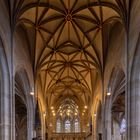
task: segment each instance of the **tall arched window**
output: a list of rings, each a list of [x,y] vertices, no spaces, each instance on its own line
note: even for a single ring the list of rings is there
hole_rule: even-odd
[[[80,131],[80,127],[79,120],[77,119],[75,119],[74,125],[75,129],[75,133],[81,132]]]
[[[60,119],[57,119],[56,130],[57,133],[60,133],[61,131],[61,126],[62,128],[61,123]]]
[[[120,125],[120,132],[121,134],[125,133],[126,129],[126,120],[123,118]]]
[[[70,120],[66,120],[65,123],[65,131],[66,133],[70,133],[71,131],[71,124]]]

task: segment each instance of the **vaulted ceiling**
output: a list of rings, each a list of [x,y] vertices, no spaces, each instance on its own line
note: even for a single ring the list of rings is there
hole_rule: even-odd
[[[15,0],[14,5],[14,12],[13,19],[17,26],[20,25],[25,29],[30,43],[29,52],[30,50],[31,57],[38,83],[41,85],[42,90],[44,94],[47,99],[47,103],[51,104],[58,99],[66,97],[68,98],[72,98],[76,101],[80,101],[84,105],[88,103],[90,99],[92,93],[93,88],[92,81],[96,80],[96,75],[102,75],[104,68],[108,49],[109,31],[115,22],[119,21],[123,24],[125,24],[126,18],[126,0]],[[94,75],[91,80],[91,71],[94,71]]]

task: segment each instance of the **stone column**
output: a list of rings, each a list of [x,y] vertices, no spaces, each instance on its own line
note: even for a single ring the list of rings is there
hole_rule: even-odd
[[[140,35],[139,35],[134,56],[133,63],[130,70],[129,66],[127,72],[127,85],[126,89],[127,93],[126,100],[126,113],[127,125],[126,140],[140,140]],[[128,64],[130,65],[130,61]]]
[[[127,120],[128,118],[127,125],[127,136],[128,140],[139,140],[140,138],[140,80],[138,75],[137,77],[139,78],[131,80],[130,93],[130,95],[128,97],[127,102],[129,102],[129,106],[126,107],[128,107],[127,110]]]
[[[1,140],[9,140],[13,139],[11,137],[12,134],[11,129],[11,100],[12,98],[10,88],[10,79],[7,63],[3,50],[3,48],[1,46],[1,41],[0,43],[0,70],[1,80],[0,78],[1,82],[1,92],[0,90],[1,98],[1,106],[0,104],[1,110],[0,114],[1,116],[1,121],[0,128],[1,132],[0,137]]]
[[[111,112],[110,101],[110,97],[107,97],[106,100],[106,104],[104,104],[104,108],[103,123],[104,128],[103,131],[103,139],[107,140],[111,140],[112,130],[111,131],[112,127],[112,121]]]
[[[34,112],[34,108],[32,102],[31,104],[31,99],[28,105],[30,106],[27,108],[27,127],[28,133],[27,131],[28,135],[28,140],[31,140],[32,139],[34,134],[33,135],[34,127],[33,125],[34,121],[34,117],[33,116]],[[27,98],[31,98],[29,94],[27,97]]]

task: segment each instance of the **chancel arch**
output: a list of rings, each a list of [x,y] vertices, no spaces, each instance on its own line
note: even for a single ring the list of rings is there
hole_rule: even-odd
[[[80,115],[81,117],[80,107],[77,103],[76,100],[73,99],[69,97],[70,98],[66,98],[62,101],[58,102],[59,103],[52,107],[51,106],[51,110],[50,115],[52,116],[52,123],[54,123],[56,129],[56,133],[80,133],[81,131],[81,120]],[[54,117],[55,120],[53,120]]]

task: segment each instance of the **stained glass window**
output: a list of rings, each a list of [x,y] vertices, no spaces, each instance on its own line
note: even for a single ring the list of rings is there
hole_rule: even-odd
[[[126,120],[123,118],[120,125],[120,132],[121,134],[125,133],[126,129]]]
[[[75,119],[75,125],[74,123],[75,127],[75,132],[80,132],[80,128],[78,119]]]
[[[69,120],[66,120],[65,123],[65,132],[67,133],[71,132],[71,124]]]
[[[56,128],[57,126],[56,131],[58,133],[62,132],[61,131],[61,122],[59,118],[57,121],[57,125]]]

